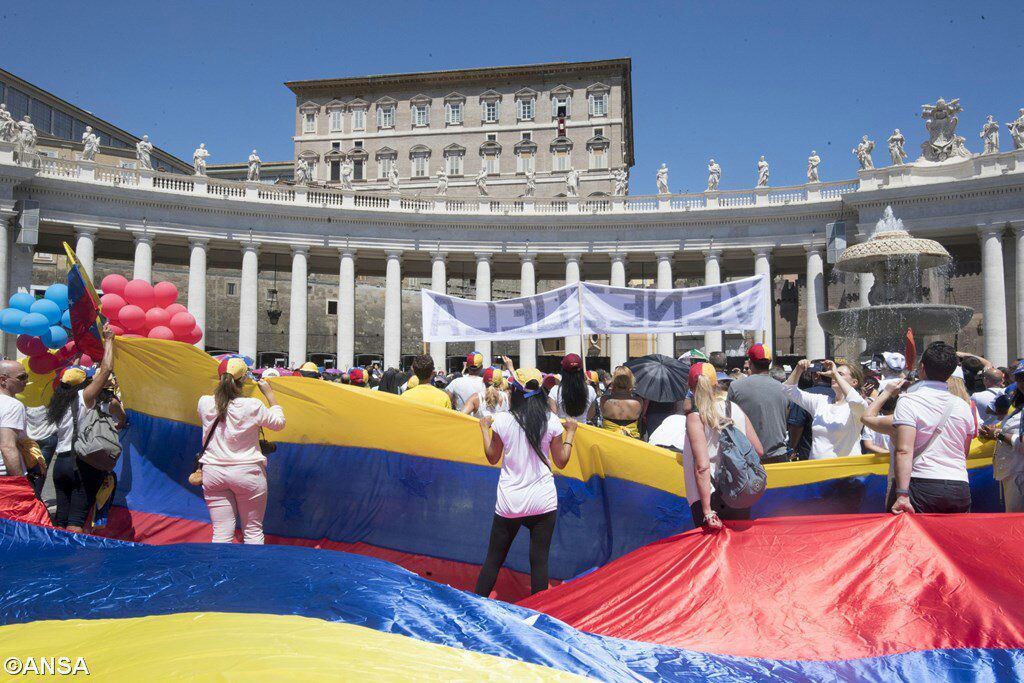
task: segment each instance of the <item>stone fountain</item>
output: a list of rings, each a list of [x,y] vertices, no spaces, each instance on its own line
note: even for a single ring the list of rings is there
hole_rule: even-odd
[[[875,278],[868,297],[868,305],[819,313],[819,321],[824,329],[837,337],[866,339],[868,354],[888,350],[902,350],[904,337],[909,327],[918,339],[927,335],[955,334],[969,322],[974,312],[971,307],[925,303],[925,289],[921,284],[922,274],[925,270],[947,265],[952,259],[944,247],[934,240],[912,237],[903,227],[902,221],[895,217],[890,206],[886,208],[870,239],[846,249],[835,264],[837,270],[854,273],[871,273]]]

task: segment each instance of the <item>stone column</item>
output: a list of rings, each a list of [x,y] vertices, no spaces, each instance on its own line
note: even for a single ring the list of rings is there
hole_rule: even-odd
[[[97,228],[88,226],[76,226],[75,229],[77,238],[75,252],[79,262],[91,280],[94,276],[94,246]]]
[[[383,364],[385,369],[393,367],[398,369],[401,358],[401,307],[402,299],[401,250],[386,251],[386,283],[384,325]]]
[[[248,356],[258,363],[257,356],[258,300],[258,262],[259,244],[254,242],[243,242],[242,247],[242,268],[240,290],[239,332],[238,352],[243,355]]]
[[[772,247],[757,247],[753,249],[754,255],[754,275],[764,275],[768,281],[768,295],[765,305],[765,321],[763,329],[764,334],[762,339],[759,331],[755,331],[754,341],[765,343],[774,353],[774,339],[773,335],[774,319],[774,290],[772,278],[770,260],[772,251]]]
[[[146,233],[137,233],[135,236],[135,251],[133,273],[133,279],[143,280],[152,283],[153,244],[154,240],[153,235]]]
[[[1016,300],[1017,358],[1024,357],[1024,224],[1013,224],[1013,232],[1015,240],[1015,259],[1016,269],[1015,280]]]
[[[204,331],[204,337],[194,345],[200,349],[205,349],[207,277],[207,258],[208,238],[189,238],[190,251],[187,304],[188,309],[195,319],[198,327]]]
[[[307,355],[308,280],[308,247],[292,245],[291,287],[289,317],[289,363],[292,368],[297,367],[308,360]]]
[[[873,273],[861,273],[857,274],[859,290],[859,303],[860,307],[870,307],[870,291],[874,284],[875,280]],[[867,348],[867,341],[864,339],[858,341],[858,348],[861,353],[865,352]],[[913,363],[913,359],[907,359],[908,369]]]
[[[612,369],[624,364],[628,359],[628,334],[614,334],[609,336],[609,349],[610,365]],[[611,271],[609,285],[616,287],[626,287],[626,254],[617,252],[611,255]]]
[[[672,262],[675,252],[669,251],[667,252],[657,252],[657,289],[672,289],[674,284]],[[667,332],[656,335],[656,351],[660,354],[671,357],[675,357],[675,346],[674,333]]]
[[[580,281],[580,263],[581,253],[565,253],[566,263],[566,268],[565,285],[575,284]],[[574,353],[582,355],[583,351],[579,334],[564,337],[565,354]]]
[[[818,313],[825,309],[824,278],[822,250],[821,245],[806,245],[807,263],[806,267],[805,330],[806,334],[805,355],[808,359],[815,359],[824,358],[826,351],[826,341],[824,331],[818,319]]]
[[[12,243],[16,238],[13,232],[9,229],[8,216],[0,212],[0,308],[7,307],[9,296],[9,290],[11,266],[11,251]]]
[[[356,266],[356,251],[346,247],[340,249],[339,284],[337,314],[337,354],[336,367],[345,371],[354,365],[355,317],[355,288]]]
[[[476,252],[476,301],[491,301],[491,274],[490,253],[486,252]],[[491,361],[491,341],[487,340],[478,340],[474,342],[476,349],[484,356],[485,364],[489,365]]]
[[[447,285],[446,260],[447,253],[438,251],[432,254],[431,283],[431,290],[446,295]],[[447,347],[446,342],[430,342],[430,353],[437,370],[447,371]]]
[[[721,284],[721,267],[720,263],[722,252],[720,249],[708,249],[705,253],[705,285],[714,285]],[[704,333],[705,343],[705,351],[709,353],[723,350],[723,333],[720,331],[712,331]]]
[[[521,275],[520,292],[523,297],[536,295],[536,285],[534,255],[529,253],[523,253],[521,257]],[[520,339],[519,367],[536,367],[537,361],[536,346],[537,348],[537,339]]]
[[[1005,303],[1005,287],[1002,248],[1002,226],[988,225],[978,225],[981,246],[983,287],[983,304],[984,356],[997,366],[1005,366],[1008,360]]]

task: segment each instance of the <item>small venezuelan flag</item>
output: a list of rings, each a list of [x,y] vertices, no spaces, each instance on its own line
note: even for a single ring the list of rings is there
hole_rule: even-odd
[[[104,353],[101,332],[104,321],[100,313],[100,299],[87,273],[78,261],[75,253],[68,244],[63,243],[69,262],[69,268],[67,278],[69,308],[72,330],[72,337],[79,351],[88,355],[98,362],[103,358]]]

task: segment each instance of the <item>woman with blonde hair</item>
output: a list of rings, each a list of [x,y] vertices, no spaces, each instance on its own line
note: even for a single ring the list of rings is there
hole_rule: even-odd
[[[506,384],[503,372],[499,369],[491,367],[486,369],[483,374],[484,390],[470,396],[465,403],[461,412],[480,418],[487,416],[492,416],[509,410],[509,395],[503,388]]]
[[[947,380],[947,389],[949,393],[967,403],[970,408],[974,419],[976,432],[983,420],[979,413],[978,407],[968,391],[967,388],[962,367],[958,366]]]
[[[822,361],[823,368],[817,376],[829,379],[835,398],[832,402],[824,395],[811,393],[800,389],[798,385],[800,378],[810,366],[810,361],[803,359],[798,362],[783,388],[792,402],[811,414],[812,440],[809,460],[824,459],[860,454],[861,418],[868,406],[859,391],[864,379],[862,370],[857,365],[837,364],[829,360]]]
[[[244,544],[264,544],[263,521],[266,507],[268,488],[265,468],[267,460],[261,448],[260,435],[263,426],[278,432],[286,426],[283,410],[277,403],[272,389],[266,380],[258,380],[257,386],[266,398],[269,408],[260,399],[241,396],[244,382],[250,371],[241,358],[227,358],[220,363],[218,384],[213,394],[202,396],[197,403],[204,441],[200,459],[204,497],[210,513],[214,543],[229,543],[233,540],[237,516],[242,521]]]
[[[722,520],[741,520],[750,518],[750,509],[738,509],[727,506],[713,484],[721,463],[720,436],[723,429],[732,426],[747,437],[759,457],[763,454],[763,448],[748,418],[739,406],[727,399],[727,394],[720,389],[715,368],[709,363],[698,362],[691,366],[687,382],[693,393],[693,410],[687,415],[673,415],[666,418],[651,436],[650,443],[671,448],[681,453],[685,482],[685,491],[690,505],[694,525],[712,531],[722,529]]]
[[[642,411],[642,402],[633,393],[635,383],[633,374],[629,368],[624,366],[619,366],[614,369],[610,385],[610,392],[600,398],[600,407],[603,420],[601,425],[602,429],[639,439],[640,435],[638,421]]]

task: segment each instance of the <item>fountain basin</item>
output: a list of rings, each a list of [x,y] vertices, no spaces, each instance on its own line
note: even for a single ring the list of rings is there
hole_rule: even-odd
[[[826,311],[818,314],[819,321],[824,329],[835,336],[849,338],[880,339],[897,339],[902,337],[908,328],[912,329],[915,336],[952,334],[966,326],[975,312],[971,307],[939,304],[890,304]]]
[[[892,259],[909,259],[913,261],[916,268],[923,270],[944,265],[949,262],[950,257],[946,249],[934,240],[913,237],[904,231],[894,230],[875,234],[872,238],[864,242],[850,246],[843,253],[836,265],[839,271],[869,273],[879,264],[883,264]]]

